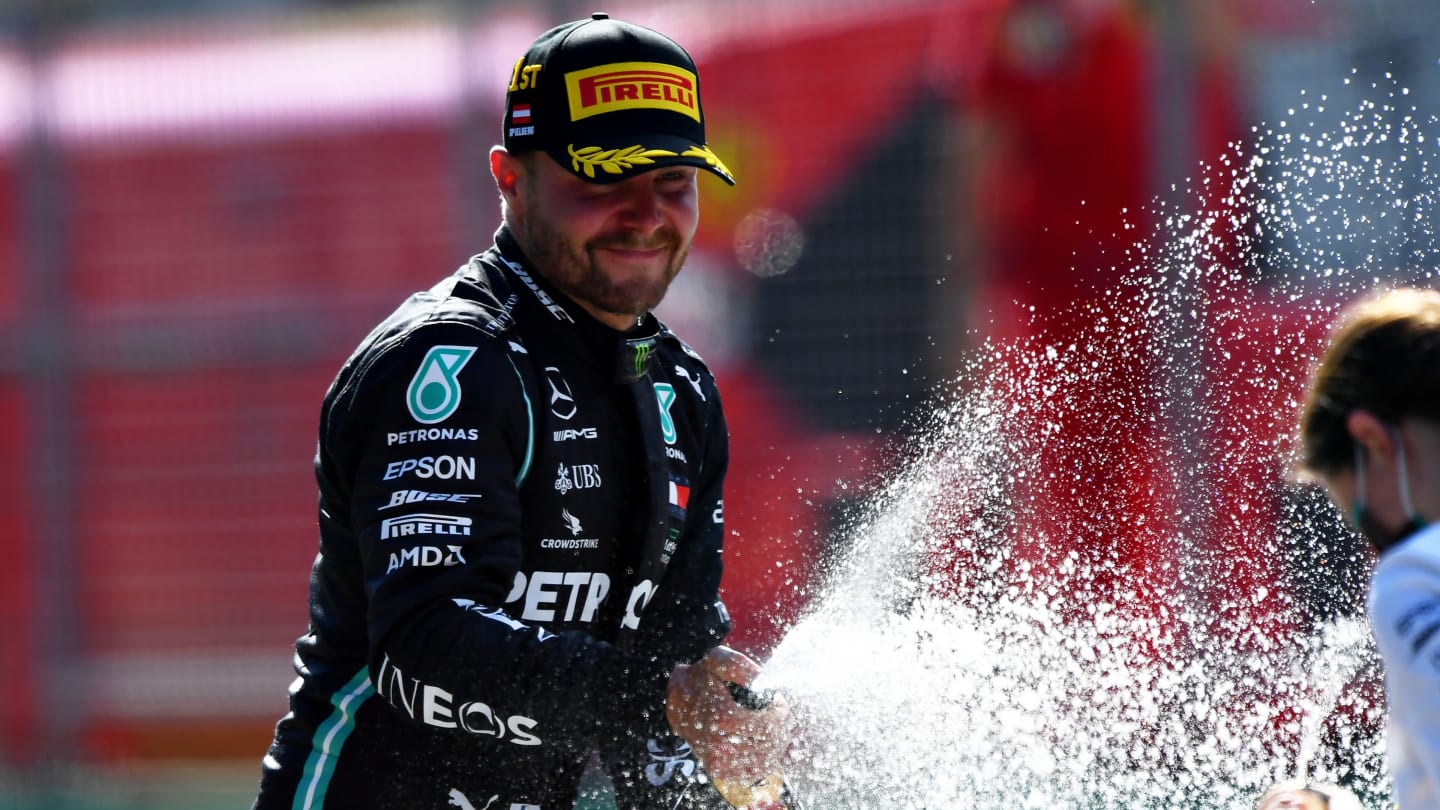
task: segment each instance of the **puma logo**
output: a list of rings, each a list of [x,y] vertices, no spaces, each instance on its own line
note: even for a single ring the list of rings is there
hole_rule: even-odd
[[[476,810],[466,796],[457,789],[452,788],[449,792],[449,805],[464,810]],[[487,810],[500,798],[498,794],[491,797],[480,810]]]
[[[701,381],[698,375],[692,376],[689,371],[683,366],[677,364],[675,367],[675,372],[689,383],[702,401],[708,401],[705,396],[701,386]]]

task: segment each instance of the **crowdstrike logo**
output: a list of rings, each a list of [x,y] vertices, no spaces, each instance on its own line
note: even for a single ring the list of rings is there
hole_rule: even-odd
[[[583,529],[580,520],[573,515],[566,509],[562,509],[562,518],[565,522],[568,529],[573,536],[578,536]]]

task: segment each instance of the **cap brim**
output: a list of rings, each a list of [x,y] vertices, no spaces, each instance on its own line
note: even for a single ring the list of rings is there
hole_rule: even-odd
[[[736,181],[728,168],[707,146],[681,136],[666,134],[632,135],[598,143],[561,145],[547,150],[553,159],[582,180],[602,184],[613,183],[665,166],[686,165],[710,171],[732,186]]]

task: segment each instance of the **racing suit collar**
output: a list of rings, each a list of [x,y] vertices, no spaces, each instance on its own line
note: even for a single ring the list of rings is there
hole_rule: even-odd
[[[497,250],[513,272],[518,264],[528,278],[522,280],[528,288],[532,281],[542,305],[546,305],[545,297],[560,306],[574,325],[581,342],[590,349],[597,364],[610,363],[614,371],[614,381],[619,384],[635,383],[649,372],[654,348],[664,329],[653,313],[646,312],[634,327],[623,332],[617,331],[597,320],[540,274],[526,256],[507,226],[502,224],[497,231],[494,241]]]

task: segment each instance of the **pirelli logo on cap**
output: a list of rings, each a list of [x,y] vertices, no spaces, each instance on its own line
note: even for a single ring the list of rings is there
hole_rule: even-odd
[[[608,64],[565,74],[571,121],[620,110],[647,109],[667,110],[686,115],[699,122],[700,116],[696,94],[697,80],[694,73],[673,65],[648,62],[624,62]]]

